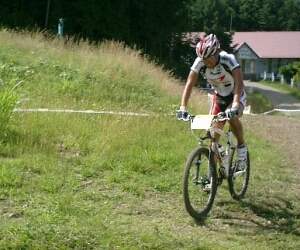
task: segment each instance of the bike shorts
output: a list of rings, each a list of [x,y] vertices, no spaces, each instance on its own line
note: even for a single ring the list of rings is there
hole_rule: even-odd
[[[233,93],[229,93],[231,94],[227,96],[221,96],[217,93],[213,94],[212,105],[209,113],[215,115],[219,113],[220,112],[225,112],[226,110],[226,109],[230,108],[233,101],[234,94]],[[243,93],[240,99],[240,104],[244,106],[245,108],[246,104],[247,99],[245,91],[243,91]]]

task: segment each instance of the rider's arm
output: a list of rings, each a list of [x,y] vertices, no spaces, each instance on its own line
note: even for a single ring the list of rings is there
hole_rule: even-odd
[[[191,70],[188,76],[184,90],[182,96],[181,100],[181,104],[180,108],[181,110],[185,110],[189,99],[193,88],[197,81],[198,77],[199,74]]]
[[[232,71],[232,75],[234,80],[234,94],[233,103],[232,107],[238,107],[240,102],[240,100],[242,96],[244,88],[243,79],[242,75],[241,70],[240,68],[236,68]]]

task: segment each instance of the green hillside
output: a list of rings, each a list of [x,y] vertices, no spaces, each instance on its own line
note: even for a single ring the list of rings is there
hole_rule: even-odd
[[[190,133],[189,124],[176,121],[175,112],[179,105],[182,83],[172,77],[171,72],[166,72],[140,55],[139,51],[127,47],[120,43],[109,41],[94,46],[82,41],[76,44],[57,38],[49,38],[39,33],[14,32],[0,30],[0,81],[3,94],[8,89],[13,101],[17,100],[15,105],[16,111],[9,114],[10,119],[2,129],[0,149],[1,159],[0,190],[0,249],[178,249],[299,249],[299,202],[293,191],[287,192],[283,184],[291,178],[288,161],[282,161],[284,155],[277,146],[246,131],[247,142],[251,152],[253,170],[250,187],[245,200],[239,203],[232,200],[225,184],[219,188],[215,204],[208,218],[201,223],[192,220],[184,209],[181,190],[181,183],[184,161],[197,142]],[[196,90],[188,108],[194,113],[206,113],[208,109],[207,97]],[[266,200],[266,192],[274,195]]]

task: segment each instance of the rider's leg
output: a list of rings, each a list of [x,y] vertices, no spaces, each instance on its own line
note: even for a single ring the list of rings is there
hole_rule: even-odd
[[[238,160],[238,165],[241,167],[246,166],[243,164],[245,164],[247,157],[247,149],[244,140],[244,135],[242,123],[239,118],[240,117],[242,116],[244,107],[242,106],[244,105],[240,105],[238,113],[239,113],[239,116],[237,117],[232,118],[229,122],[231,126],[231,129],[233,133],[237,139]]]
[[[237,140],[237,142],[238,146],[242,146],[244,143],[244,138],[243,127],[242,123],[239,118],[242,116],[244,108],[243,105],[240,105],[238,112],[238,117],[236,117],[232,118],[229,122],[231,127],[231,129]]]
[[[213,126],[220,129],[224,129],[223,128],[225,124],[225,122],[215,122],[214,121]],[[216,142],[219,142],[220,138],[220,134],[216,133],[213,134],[215,135],[213,135],[216,140]]]
[[[220,99],[222,98],[224,98],[219,96],[215,93],[213,96],[212,103],[209,113],[210,114],[216,115],[220,112],[225,111],[226,106],[224,107],[221,106],[224,102],[220,103]],[[224,128],[225,122],[214,122],[212,125],[217,128],[222,129]],[[219,142],[220,136],[220,134],[216,133],[213,134],[213,135],[217,142]]]

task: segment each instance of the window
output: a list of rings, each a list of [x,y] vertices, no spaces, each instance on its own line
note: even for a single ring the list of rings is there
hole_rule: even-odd
[[[250,73],[254,73],[254,60],[251,60],[250,65]]]

